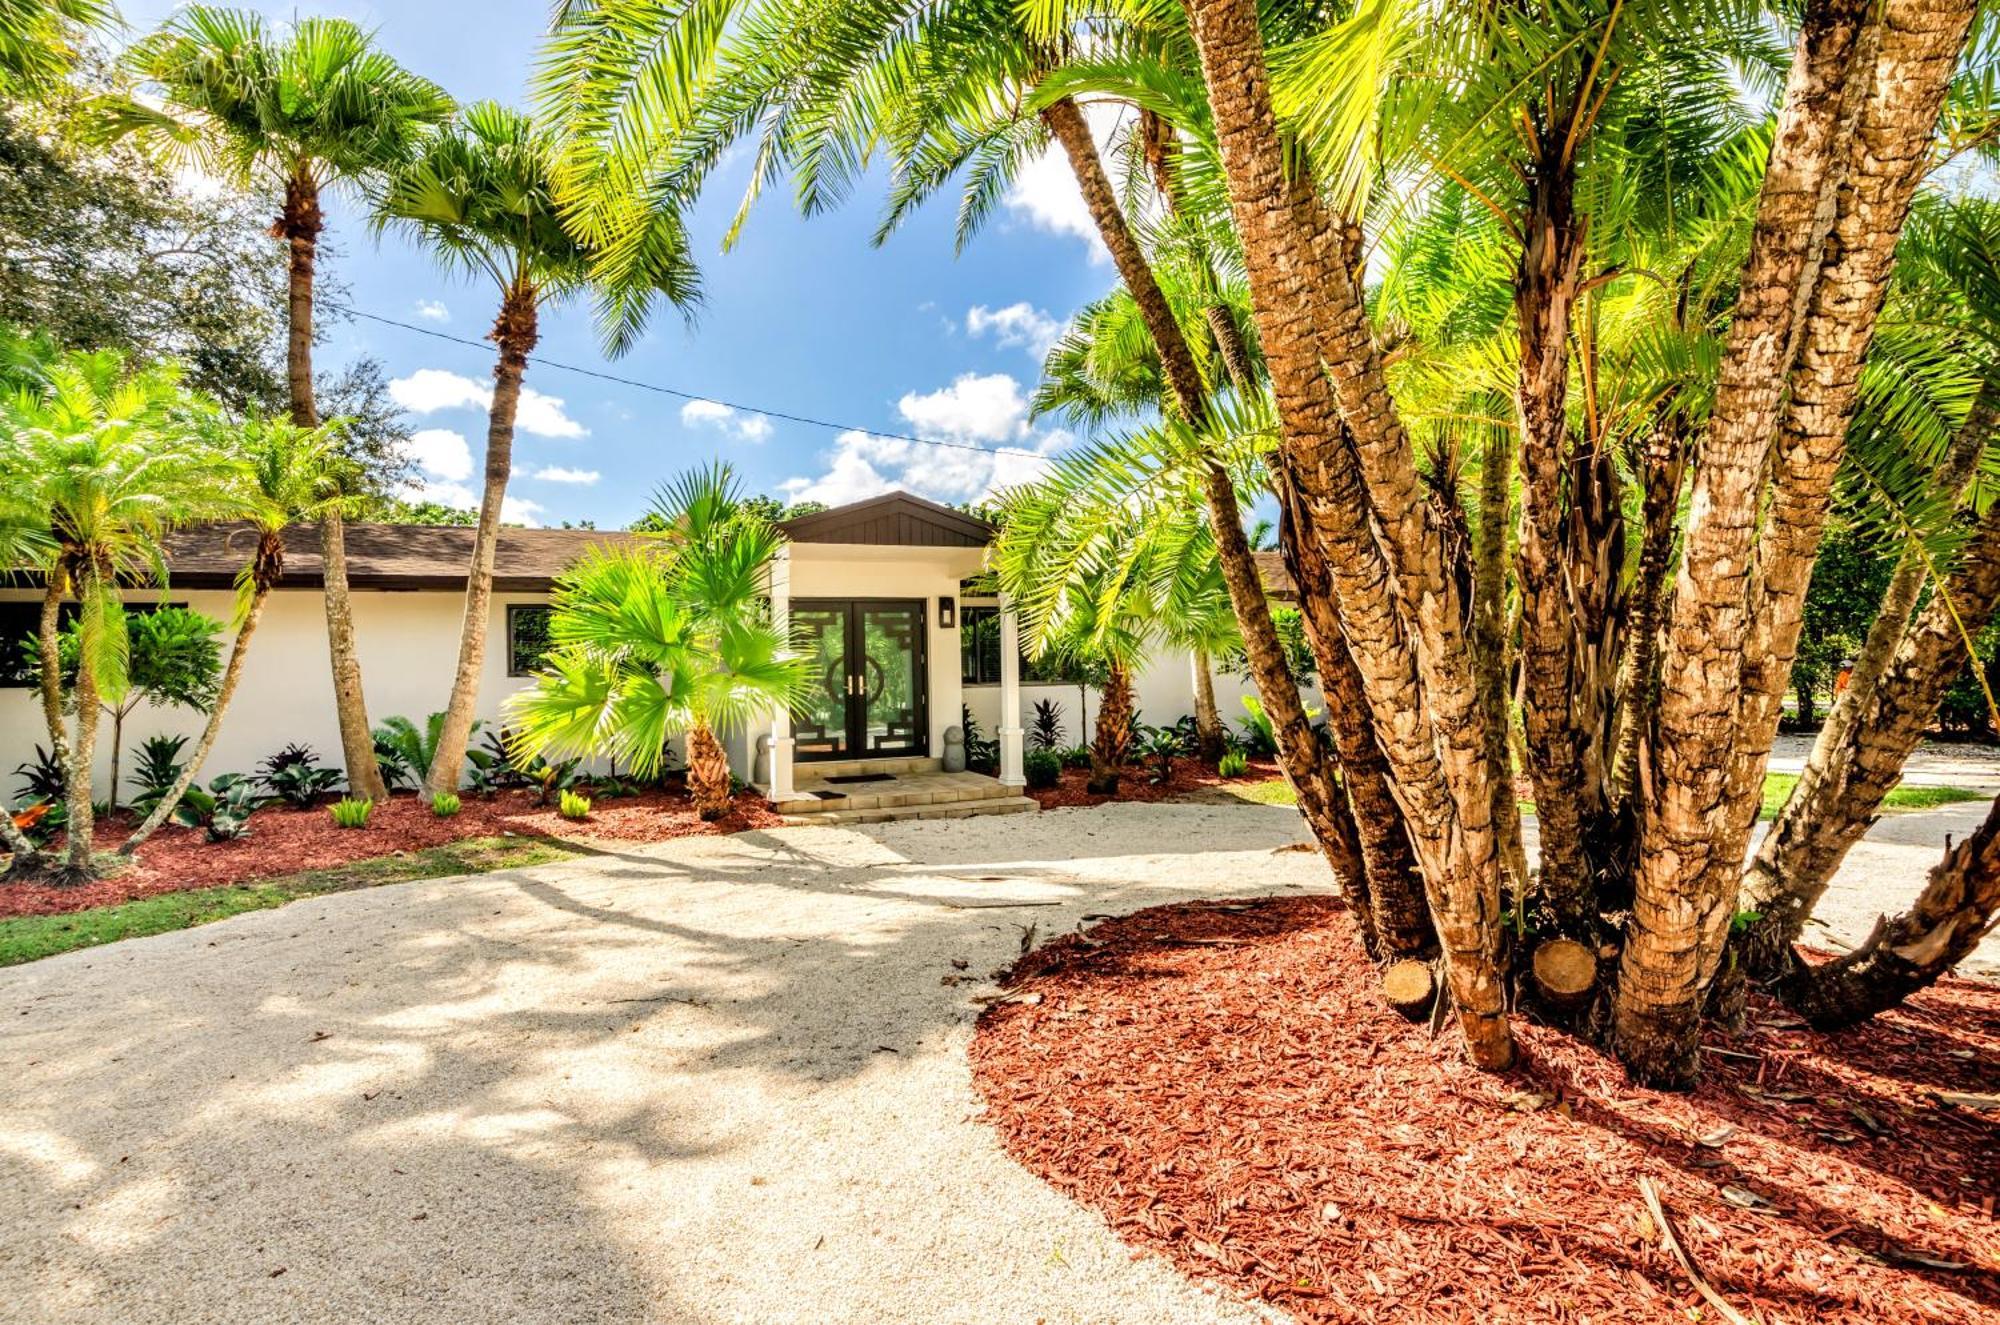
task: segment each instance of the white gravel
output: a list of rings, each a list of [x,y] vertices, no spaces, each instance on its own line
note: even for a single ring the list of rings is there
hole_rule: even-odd
[[[1044,936],[1075,926],[1086,912],[1331,883],[1315,855],[1271,851],[1298,834],[1295,814],[1265,807],[1132,806],[853,831],[813,828],[684,841],[515,872],[354,892],[0,972],[0,1320],[30,1322],[1022,1322],[1253,1322],[1265,1315],[1194,1285],[1010,1162],[979,1118],[965,1059],[975,992],[1021,947],[1023,925]],[[1057,904],[993,910],[1006,899]]]

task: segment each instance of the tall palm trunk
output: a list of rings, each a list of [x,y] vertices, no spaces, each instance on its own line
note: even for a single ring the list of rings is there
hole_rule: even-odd
[[[1520,426],[1523,509],[1518,575],[1522,602],[1523,721],[1540,833],[1540,871],[1536,889],[1564,933],[1587,938],[1595,910],[1593,882],[1586,855],[1588,799],[1584,761],[1588,736],[1580,724],[1575,657],[1578,627],[1563,539],[1562,487],[1570,445],[1567,409],[1572,314],[1579,291],[1587,225],[1574,211],[1574,169],[1567,152],[1572,125],[1562,120],[1538,128],[1537,139],[1547,146],[1529,174],[1529,199],[1514,287],[1519,352],[1515,399]]]
[[[702,819],[712,821],[727,815],[731,804],[731,774],[726,752],[705,722],[696,721],[690,728],[687,738],[688,786],[695,809]]]
[[[1212,765],[1220,760],[1227,747],[1227,737],[1216,701],[1211,660],[1206,650],[1191,650],[1191,659],[1195,725],[1200,760]]]
[[[121,856],[131,856],[172,814],[190,786],[194,784],[214,746],[242,674],[248,651],[272,588],[282,576],[283,546],[281,534],[267,532],[260,537],[251,569],[252,596],[235,633],[214,702],[195,747],[172,784],[149,813],[117,849]]]
[[[496,554],[506,490],[512,467],[511,453],[516,414],[527,360],[537,341],[537,292],[523,279],[508,288],[492,336],[500,348],[490,412],[482,499],[467,584],[457,668],[445,716],[426,778],[426,789],[432,796],[457,790],[474,720],[485,656]]]
[[[375,756],[355,638],[351,592],[348,581],[343,518],[338,510],[330,506],[320,521],[325,613],[337,720],[349,786],[356,795],[377,800],[388,795]],[[285,241],[288,248],[287,379],[292,423],[303,428],[319,427],[312,363],[317,240],[325,224],[314,179],[301,172],[287,181],[282,211],[271,234]]]
[[[1954,574],[1897,636],[1891,657],[1865,686],[1850,686],[1809,759],[1804,774],[1744,876],[1738,907],[1760,915],[1742,943],[1749,970],[1767,979],[1792,967],[1791,948],[1847,852],[1870,827],[1885,795],[1897,784],[1906,760],[1933,721],[1942,696],[1967,663],[1966,634],[1978,635],[2000,605],[2000,502],[1984,515]]]
[[[65,881],[78,884],[93,878],[94,816],[92,786],[96,740],[100,717],[99,689],[92,661],[96,655],[101,627],[101,615],[87,608],[79,615],[78,664],[74,692],[76,724],[71,760],[67,768],[66,839]],[[108,592],[101,582],[101,568],[85,556],[72,575],[79,601],[87,604],[93,595]]]
[[[1919,0],[1892,0],[1879,11],[1844,0],[1809,6],[1777,133],[1694,489],[1683,561],[1662,668],[1660,785],[1642,827],[1634,912],[1622,958],[1615,1035],[1622,1055],[1637,1078],[1654,1085],[1683,1086],[1695,1078],[1701,1002],[1721,961],[1813,559],[1859,376],[1910,197],[1927,161],[1927,146],[1971,13],[1971,0],[1936,7]]]
[[[1473,604],[1472,633],[1476,691],[1486,724],[1489,762],[1495,773],[1491,781],[1492,813],[1503,852],[1503,864],[1517,900],[1529,883],[1509,736],[1511,725],[1509,678],[1512,673],[1510,618],[1507,603],[1507,558],[1510,528],[1514,434],[1502,431],[1492,437],[1482,463],[1479,492],[1480,521],[1473,545]]]
[[[1242,521],[1233,479],[1212,460],[1202,472],[1204,498],[1221,568],[1243,639],[1252,678],[1276,732],[1280,758],[1297,792],[1301,811],[1336,871],[1356,874],[1361,863],[1349,850],[1354,828],[1341,822],[1348,812],[1338,803],[1336,776],[1314,732],[1289,670]],[[1043,120],[1064,151],[1087,206],[1156,347],[1174,407],[1189,426],[1199,430],[1210,416],[1207,391],[1185,335],[1119,205],[1081,110],[1072,100],[1062,99],[1043,111]],[[1115,782],[1116,770],[1097,770],[1095,779]]]
[[[1882,918],[1867,941],[1850,953],[1818,966],[1797,965],[1777,986],[1778,994],[1816,1028],[1827,1031],[1851,1026],[1889,1008],[1936,981],[1974,951],[2000,915],[2000,799],[1971,836],[1947,850],[1911,909],[1893,919]]]
[[[1613,795],[1620,805],[1635,813],[1642,797],[1639,755],[1642,738],[1649,750],[1656,747],[1661,625],[1667,608],[1666,585],[1672,557],[1678,508],[1688,451],[1682,417],[1668,405],[1649,431],[1642,457],[1641,540],[1639,562],[1628,602],[1625,631],[1630,643],[1619,684],[1617,733],[1612,761]]]
[[[1310,179],[1287,156],[1278,136],[1254,0],[1199,0],[1188,5],[1252,291],[1259,335],[1284,427],[1284,448],[1309,518],[1301,536],[1321,538],[1338,593],[1341,624],[1362,675],[1423,870],[1459,1022],[1474,1062],[1494,1070],[1512,1063],[1513,1047],[1498,964],[1500,899],[1484,723],[1471,687],[1457,588],[1446,566],[1405,433],[1395,415],[1353,277],[1340,261],[1341,235],[1321,209]],[[1402,618],[1405,605],[1423,649],[1421,662]]]

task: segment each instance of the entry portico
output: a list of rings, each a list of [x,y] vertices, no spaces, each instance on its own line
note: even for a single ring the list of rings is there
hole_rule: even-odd
[[[798,803],[802,789],[822,785],[827,777],[905,778],[935,769],[945,753],[945,731],[960,723],[963,699],[959,641],[960,583],[982,572],[993,529],[987,522],[902,491],[783,522],[787,542],[769,571],[772,617],[813,661],[811,687],[799,706],[772,714],[765,793],[776,804]],[[1003,602],[998,788],[1024,786],[1018,636],[1014,614]],[[842,800],[878,802],[898,793],[857,784]]]

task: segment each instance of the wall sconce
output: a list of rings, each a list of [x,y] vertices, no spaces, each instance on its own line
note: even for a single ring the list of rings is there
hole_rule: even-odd
[[[938,621],[940,629],[951,630],[956,628],[956,621],[955,598],[948,596],[939,598],[939,610]]]

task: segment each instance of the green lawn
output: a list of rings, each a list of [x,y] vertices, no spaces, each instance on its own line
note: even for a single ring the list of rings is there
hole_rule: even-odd
[[[0,920],[0,966],[18,964],[68,951],[200,925],[245,912],[280,906],[299,898],[401,882],[549,863],[583,854],[575,848],[544,840],[512,836],[474,838],[396,856],[387,856],[245,884],[161,894],[121,904],[65,914]]]
[[[1885,795],[1883,810],[1920,810],[1953,803],[1987,799],[1983,793],[1958,787],[1898,786]],[[1296,805],[1296,797],[1289,783],[1281,778],[1255,784],[1221,783],[1221,790],[1244,801],[1262,804]],[[1765,780],[1760,819],[1774,820],[1797,781],[1796,775],[1772,773]],[[1534,814],[1534,802],[1523,800],[1520,807],[1524,814]]]

